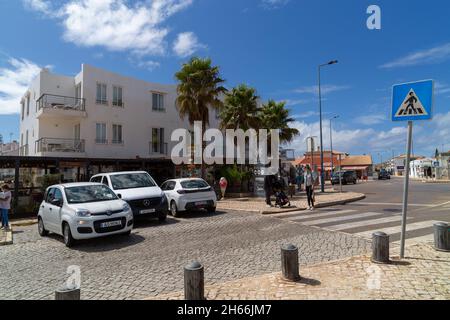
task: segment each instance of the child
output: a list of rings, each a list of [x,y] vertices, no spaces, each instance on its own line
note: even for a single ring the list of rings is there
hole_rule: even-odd
[[[5,184],[2,188],[2,192],[0,194],[0,209],[2,220],[2,225],[1,229],[4,229],[9,230],[8,211],[10,210],[11,200],[12,195],[9,189],[9,186]]]

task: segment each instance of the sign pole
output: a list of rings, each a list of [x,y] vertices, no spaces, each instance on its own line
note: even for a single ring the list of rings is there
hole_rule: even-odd
[[[400,258],[402,259],[404,258],[405,250],[406,228],[407,216],[408,198],[409,184],[410,164],[412,144],[412,136],[413,122],[408,120],[408,126],[407,147],[406,160],[405,169],[404,190],[403,199],[402,222],[401,237]]]

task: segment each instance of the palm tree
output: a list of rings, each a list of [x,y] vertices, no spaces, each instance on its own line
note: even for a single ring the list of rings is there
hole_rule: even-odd
[[[222,85],[224,81],[220,76],[219,67],[211,65],[211,59],[207,58],[203,59],[194,56],[188,63],[183,64],[181,70],[174,75],[178,81],[177,91],[178,95],[176,103],[181,119],[187,117],[191,125],[196,121],[202,121],[202,137],[209,123],[209,107],[218,109],[223,105],[220,96],[227,91]],[[202,178],[205,178],[205,167],[202,159],[201,170]],[[203,144],[201,150],[203,154]]]
[[[221,125],[221,129],[242,129],[245,131],[251,128],[257,130],[259,125],[258,112],[258,97],[254,88],[249,87],[245,84],[241,84],[226,94],[224,105],[220,113]]]
[[[296,135],[300,134],[298,130],[289,126],[290,123],[296,121],[289,116],[290,110],[285,108],[285,102],[276,102],[273,100],[269,100],[262,108],[259,116],[261,120],[262,127],[269,130],[272,129],[280,129],[280,143],[288,143],[292,141]]]

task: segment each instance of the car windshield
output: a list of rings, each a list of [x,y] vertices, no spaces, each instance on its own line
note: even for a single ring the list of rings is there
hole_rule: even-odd
[[[204,181],[202,180],[186,180],[188,181],[183,181],[180,183],[184,190],[185,189],[190,189],[205,188],[210,186]]]
[[[106,186],[102,185],[90,185],[88,186],[81,186],[65,188],[65,192],[67,200],[69,204],[74,204],[96,202],[116,200],[118,199],[114,192]]]
[[[155,187],[156,183],[153,180],[148,174],[144,173],[130,173],[128,174],[123,174],[111,175],[110,177],[113,189],[116,190],[133,189],[138,188]]]
[[[337,173],[333,173],[333,177],[337,177],[341,176],[342,177],[344,173],[342,172],[335,172]]]

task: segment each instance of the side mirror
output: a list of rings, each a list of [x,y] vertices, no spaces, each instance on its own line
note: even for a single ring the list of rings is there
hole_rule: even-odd
[[[61,207],[62,205],[62,200],[60,199],[53,199],[51,202],[51,204],[56,206]]]
[[[118,198],[121,199],[122,199],[122,195],[121,194],[117,194]]]

